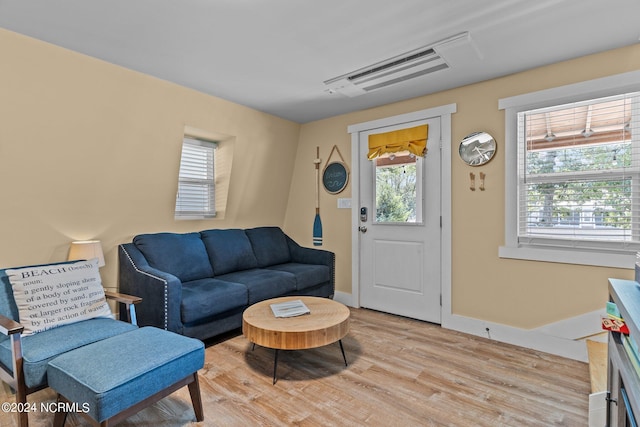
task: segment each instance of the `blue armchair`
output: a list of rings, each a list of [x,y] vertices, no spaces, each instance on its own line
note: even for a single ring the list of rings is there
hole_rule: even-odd
[[[64,325],[28,336],[23,336],[24,326],[19,323],[19,313],[13,293],[13,289],[5,270],[0,271],[0,379],[11,387],[16,392],[16,403],[21,404],[27,403],[27,395],[44,388],[48,387],[47,374],[48,362],[62,354],[89,344],[136,329],[134,305],[142,299],[122,294],[105,292],[107,297],[125,305],[133,323],[107,318],[94,318]],[[20,427],[28,427],[28,413],[23,411],[18,414]]]

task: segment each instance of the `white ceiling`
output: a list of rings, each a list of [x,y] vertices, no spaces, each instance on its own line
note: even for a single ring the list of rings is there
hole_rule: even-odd
[[[539,66],[640,42],[640,0],[281,0],[0,0],[0,27],[26,35],[294,121],[302,123],[411,98],[528,69]],[[468,31],[473,49],[466,54],[448,58],[451,68],[352,98],[327,91],[324,81],[457,34]]]

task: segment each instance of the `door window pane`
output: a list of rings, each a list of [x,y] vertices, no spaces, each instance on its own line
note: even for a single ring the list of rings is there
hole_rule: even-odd
[[[375,194],[376,208],[375,223],[422,223],[422,194],[423,188],[421,183],[423,159],[406,151],[384,155],[375,159]]]

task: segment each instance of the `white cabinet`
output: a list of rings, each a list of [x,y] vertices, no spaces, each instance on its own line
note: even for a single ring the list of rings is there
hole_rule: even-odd
[[[639,426],[640,420],[640,376],[624,344],[625,337],[621,334],[616,332],[610,332],[608,348],[608,391],[609,389],[607,427],[616,427]],[[636,343],[640,343],[640,284],[636,281],[609,279],[609,290],[610,300],[616,304]]]

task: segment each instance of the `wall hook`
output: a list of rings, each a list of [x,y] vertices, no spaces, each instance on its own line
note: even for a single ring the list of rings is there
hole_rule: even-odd
[[[485,191],[485,177],[486,177],[485,173],[481,172],[479,173],[480,179],[480,183],[479,188],[481,191]]]
[[[469,175],[470,177],[470,189],[471,191],[475,191],[475,174],[472,172],[471,171]]]

